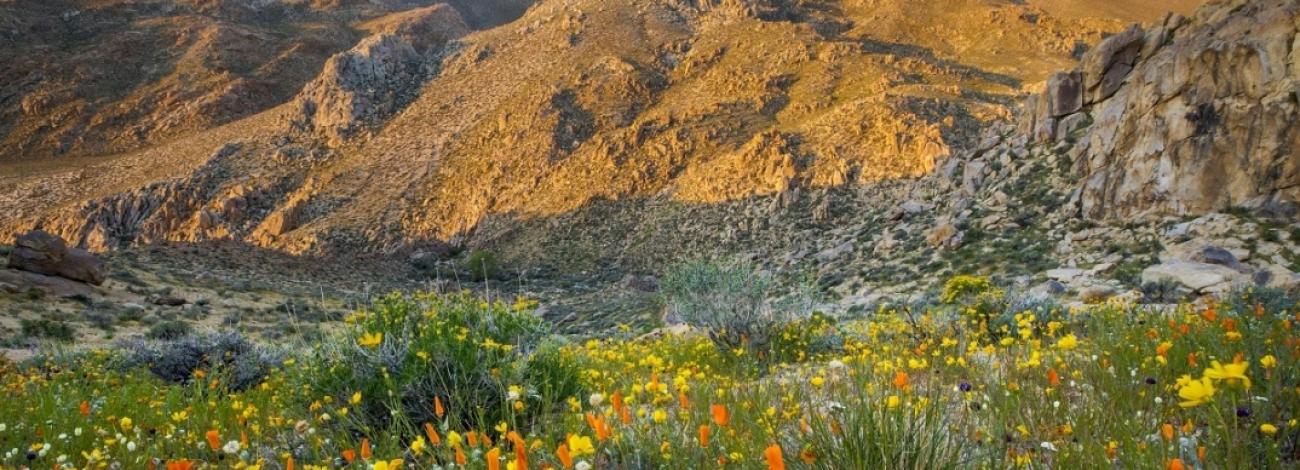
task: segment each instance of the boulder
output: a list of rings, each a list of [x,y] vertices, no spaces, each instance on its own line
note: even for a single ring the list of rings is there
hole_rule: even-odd
[[[14,269],[79,281],[95,285],[102,285],[105,279],[99,259],[85,250],[70,247],[60,238],[41,230],[33,230],[17,238],[14,249],[10,256],[8,266]]]
[[[1172,281],[1198,293],[1224,292],[1231,287],[1233,283],[1242,280],[1242,273],[1226,266],[1189,261],[1172,261],[1147,267],[1140,276],[1144,284],[1166,281]]]
[[[956,248],[960,246],[963,240],[962,233],[951,223],[944,222],[937,225],[931,230],[927,236],[926,240],[929,245],[934,247],[951,248]]]
[[[1103,40],[1094,50],[1089,52],[1083,60],[1082,69],[1083,86],[1087,93],[1086,103],[1093,103],[1110,98],[1119,88],[1132,69],[1144,45],[1145,31],[1137,25],[1133,25],[1127,30]]]
[[[1080,110],[1082,106],[1082,80],[1080,72],[1075,71],[1071,72],[1059,72],[1053,75],[1047,82],[1045,94],[1049,113],[1051,117],[1062,117]]]
[[[1205,245],[1191,254],[1189,260],[1201,263],[1219,265],[1228,267],[1240,272],[1245,272],[1249,270],[1228,250],[1212,245]]]
[[[1057,296],[1064,294],[1067,290],[1067,286],[1059,281],[1053,280],[1048,280],[1034,287],[1030,290],[1030,294],[1034,295]]]
[[[642,275],[628,274],[623,278],[622,282],[624,286],[632,290],[649,293],[658,292],[660,287],[659,279],[652,275]]]
[[[182,306],[188,303],[185,299],[177,297],[169,296],[162,296],[153,299],[152,302],[153,304],[161,306]]]
[[[1056,280],[1064,283],[1068,283],[1086,274],[1086,270],[1075,268],[1059,268],[1047,270],[1044,274],[1050,279]]]
[[[1114,287],[1108,286],[1090,286],[1080,291],[1079,296],[1080,300],[1086,303],[1091,304],[1103,302],[1117,295],[1118,291]]]

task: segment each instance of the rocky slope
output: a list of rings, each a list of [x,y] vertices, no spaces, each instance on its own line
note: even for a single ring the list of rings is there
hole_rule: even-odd
[[[897,1],[545,1],[523,12],[526,2],[497,3],[447,2],[452,8],[401,8],[403,4],[283,5],[295,20],[318,10],[351,12],[352,31],[369,34],[327,60],[284,105],[201,132],[180,133],[176,139],[138,153],[60,164],[20,164],[0,180],[0,199],[17,208],[0,216],[6,234],[43,226],[80,245],[99,250],[136,242],[238,240],[295,254],[485,245],[497,236],[483,227],[521,226],[608,200],[670,201],[687,204],[709,204],[783,194],[795,188],[821,188],[925,174],[955,151],[970,146],[985,123],[1007,118],[1023,83],[1044,79],[1050,71],[1074,63],[1077,52],[1123,26],[1117,19],[1085,15],[1058,2],[944,1],[929,6]],[[487,13],[524,15],[504,26],[469,34]],[[387,16],[353,11],[366,5],[394,13]],[[279,101],[259,101],[263,109]]]
[[[162,141],[202,131],[270,108],[290,98],[318,73],[328,57],[351,46],[386,21],[385,17],[435,2],[415,0],[357,1],[262,1],[240,0],[194,1],[59,0],[36,2],[6,2],[0,5],[0,139],[0,161],[117,153],[156,145]],[[454,23],[485,28],[516,18],[531,3],[520,0],[453,1],[442,4]]]

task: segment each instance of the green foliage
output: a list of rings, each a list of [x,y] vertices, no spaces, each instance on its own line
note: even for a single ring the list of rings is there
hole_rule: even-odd
[[[477,282],[497,278],[500,273],[499,263],[495,254],[489,251],[483,250],[475,250],[468,255],[464,264],[464,268],[469,274],[472,280]]]
[[[74,331],[72,327],[65,322],[43,318],[39,319],[25,319],[20,322],[21,331],[24,336],[31,338],[41,338],[67,342],[74,340]]]
[[[945,303],[951,304],[971,298],[987,292],[992,289],[992,283],[987,277],[966,275],[957,275],[946,281],[941,295],[940,300]]]
[[[172,320],[168,320],[153,325],[146,333],[146,337],[150,339],[161,339],[165,340],[178,339],[187,335],[191,332],[191,328],[189,324],[182,321]]]
[[[821,456],[810,468],[819,469],[941,469],[960,468],[960,463],[968,452],[966,439],[953,435],[946,411],[924,396],[904,404],[900,396],[898,405],[890,406],[889,401],[855,399],[828,415],[815,414],[809,424],[812,430],[806,450],[810,455]]]
[[[766,362],[775,341],[781,336],[787,325],[807,317],[812,311],[812,297],[805,291],[797,292],[779,301],[770,300],[776,295],[771,278],[757,272],[747,264],[722,264],[704,261],[697,261],[680,265],[670,270],[661,281],[661,288],[670,312],[687,324],[707,331],[710,338],[722,352],[742,352]]]
[[[537,390],[527,379],[537,379],[542,387],[573,391],[573,364],[556,357],[553,348],[538,348],[548,329],[534,313],[535,303],[520,300],[512,304],[482,301],[468,292],[447,295],[419,294],[412,296],[393,294],[377,300],[370,308],[347,319],[353,325],[348,335],[333,342],[313,362],[322,366],[318,376],[305,379],[318,395],[345,397],[358,393],[367,398],[350,417],[359,429],[417,429],[423,423],[442,421],[436,414],[435,398],[444,405],[450,423],[477,425],[506,421],[522,424],[536,406]],[[536,361],[530,373],[530,359]],[[513,401],[524,403],[518,409]]]

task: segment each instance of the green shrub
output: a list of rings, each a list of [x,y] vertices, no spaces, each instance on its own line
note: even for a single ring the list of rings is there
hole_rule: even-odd
[[[181,321],[171,320],[167,320],[153,325],[146,333],[146,337],[150,339],[161,339],[166,340],[177,339],[186,336],[191,332],[191,328],[189,324]]]
[[[72,327],[65,322],[41,318],[43,319],[24,319],[20,323],[22,334],[30,338],[42,338],[60,341],[72,341],[74,338],[74,331]]]
[[[475,250],[468,255],[464,266],[465,270],[469,273],[471,280],[478,282],[490,279],[495,279],[499,274],[499,265],[496,256],[491,252],[484,250]]]
[[[992,290],[992,282],[986,277],[980,276],[958,275],[949,279],[945,284],[940,299],[942,302],[952,304],[967,301],[971,298]]]
[[[424,423],[447,421],[453,425],[475,427],[506,421],[516,426],[526,425],[534,412],[552,405],[539,400],[561,400],[566,397],[538,394],[538,387],[570,390],[578,372],[575,365],[565,362],[553,349],[537,348],[547,333],[546,325],[533,312],[536,303],[521,301],[510,304],[484,301],[467,292],[447,295],[419,294],[411,296],[393,294],[377,300],[370,308],[346,319],[352,325],[349,334],[325,346],[316,361],[324,369],[303,380],[320,396],[349,397],[359,393],[364,398],[349,417],[360,428],[416,429]],[[435,415],[435,398],[443,404],[446,414],[442,419]]]
[[[794,293],[779,301],[770,300],[775,297],[774,286],[770,277],[757,273],[751,266],[744,264],[721,264],[701,261],[683,264],[670,270],[661,282],[661,288],[670,312],[685,323],[706,331],[716,347],[725,352],[746,352],[749,356],[763,360],[770,360],[773,344],[789,324],[808,317],[812,310],[812,297],[806,290]]]

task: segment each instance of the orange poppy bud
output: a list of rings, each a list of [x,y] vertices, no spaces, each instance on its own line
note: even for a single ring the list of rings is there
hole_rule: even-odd
[[[220,438],[217,430],[213,429],[206,432],[205,438],[211,450],[215,451],[219,449],[221,446]]]
[[[1161,426],[1161,434],[1165,441],[1172,441],[1175,435],[1175,430],[1173,425],[1169,423],[1166,423]]]
[[[90,405],[88,401],[83,400],[79,406],[79,410],[80,414],[84,417],[88,417],[90,413]]]
[[[458,445],[455,449],[455,460],[458,466],[465,466],[467,462],[467,458],[462,449]]]
[[[1166,466],[1166,470],[1186,470],[1185,464],[1183,463],[1181,459],[1175,458],[1170,460]]]
[[[573,460],[567,444],[563,443],[562,442],[556,452],[556,455],[559,459],[564,468],[573,468]]]
[[[445,409],[439,397],[434,396],[434,410],[437,417],[442,418],[445,414]]]
[[[371,447],[370,442],[368,438],[363,438],[360,449],[360,455],[363,460],[369,460],[372,456]]]
[[[441,441],[440,437],[436,430],[431,423],[425,423],[425,433],[427,437],[432,445],[440,445]]]
[[[500,470],[500,449],[494,447],[486,453],[485,457],[489,470]]]
[[[708,425],[700,425],[698,431],[699,439],[699,443],[701,447],[708,447],[710,438],[711,430]]]

